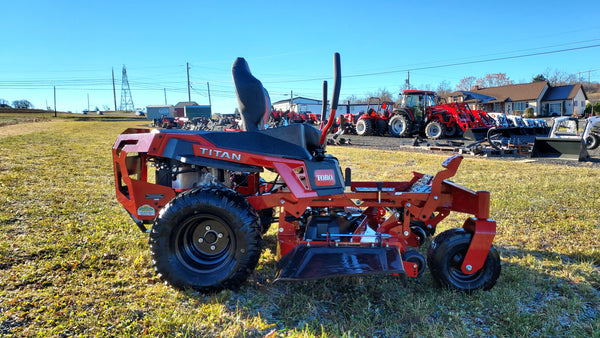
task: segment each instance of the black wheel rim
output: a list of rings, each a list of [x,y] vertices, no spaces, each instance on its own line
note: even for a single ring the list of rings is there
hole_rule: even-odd
[[[422,228],[418,226],[411,226],[410,228],[413,233],[417,236],[419,237],[418,240],[419,246],[422,246],[426,240],[427,236],[425,230]]]
[[[230,227],[219,217],[208,215],[196,215],[187,219],[180,228],[174,237],[175,253],[178,261],[187,268],[198,273],[208,273],[217,270],[228,263],[233,259],[235,251],[235,244],[234,235]]]
[[[426,262],[424,257],[417,252],[415,251],[407,251],[403,256],[403,260],[417,265],[417,268],[418,276],[421,276],[424,271],[426,266]]]
[[[461,268],[467,251],[467,247],[463,249],[458,251],[453,255],[449,258],[448,275],[454,282],[456,285],[463,286],[470,285],[476,283],[482,277],[485,266],[477,272],[468,275],[463,273]]]

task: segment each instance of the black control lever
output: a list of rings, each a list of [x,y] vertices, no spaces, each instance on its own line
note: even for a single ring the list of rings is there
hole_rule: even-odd
[[[341,77],[340,54],[335,52],[334,57],[334,86],[332,96],[332,100],[330,114],[326,126],[321,130],[321,136],[319,144],[322,145],[325,143],[326,136],[334,121],[339,100],[340,91],[341,83]],[[323,105],[326,105],[326,99],[323,103]]]

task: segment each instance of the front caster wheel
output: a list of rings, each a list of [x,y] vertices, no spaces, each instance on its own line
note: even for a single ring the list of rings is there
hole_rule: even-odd
[[[442,286],[459,291],[466,292],[472,292],[480,289],[487,290],[491,289],[495,284],[500,274],[501,268],[499,255],[496,249],[492,246],[489,251],[483,267],[478,271],[472,274],[463,274],[461,267],[472,239],[472,234],[467,232],[463,229],[450,229],[439,234],[432,242],[428,250],[427,257],[427,263],[434,279]]]
[[[406,251],[402,256],[403,261],[413,263],[417,265],[417,277],[423,276],[422,275],[426,267],[426,263],[425,259],[422,254],[415,250],[409,250],[411,251]]]
[[[245,199],[234,191],[221,187],[207,187],[181,194],[166,205],[155,221],[149,239],[153,266],[161,279],[178,289],[193,289],[204,292],[219,290],[225,288],[234,289],[243,283],[256,266],[261,252],[261,235],[256,212]]]

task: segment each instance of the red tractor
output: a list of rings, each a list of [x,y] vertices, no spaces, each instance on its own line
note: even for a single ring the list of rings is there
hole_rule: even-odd
[[[178,128],[180,124],[177,122],[176,118],[167,116],[165,115],[160,115],[162,116],[158,119],[154,119],[153,123],[154,127],[163,128],[163,129]]]
[[[436,104],[436,93],[432,91],[412,90],[404,90],[402,93],[402,100],[401,107],[394,110],[393,115],[389,120],[389,124],[388,129],[391,135],[398,137],[408,137],[417,133],[421,133],[431,139],[436,139],[455,136],[469,130],[476,133],[488,129],[481,126],[472,118],[467,114],[465,105],[464,103]]]
[[[276,280],[301,280],[361,274],[384,274],[394,278],[418,277],[429,266],[433,279],[443,286],[466,292],[494,287],[500,273],[500,257],[492,244],[496,231],[496,222],[490,218],[490,192],[476,192],[448,180],[455,174],[462,160],[461,156],[452,156],[442,163],[443,170],[432,176],[415,172],[409,181],[352,181],[350,168],[342,171],[336,158],[326,153],[325,140],[334,120],[339,98],[341,77],[339,53],[334,56],[335,79],[330,114],[322,131],[308,124],[294,124],[277,128],[264,129],[264,116],[269,113],[268,96],[260,81],[251,74],[245,60],[239,57],[231,68],[245,131],[230,132],[154,129],[128,129],[117,138],[112,150],[117,200],[121,203],[141,230],[148,232],[152,265],[162,280],[177,288],[210,291],[241,286],[254,269],[261,254],[263,235],[271,223],[276,223],[278,268]],[[433,239],[425,257],[417,250],[452,211],[469,214],[461,228],[446,230]],[[272,172],[270,176],[260,176],[266,171]]]
[[[391,114],[388,108],[388,104],[385,102],[382,103],[380,98],[371,97],[368,101],[367,112],[361,115],[356,118],[355,130],[358,136],[362,136],[379,135],[383,136],[388,130],[388,124]],[[374,100],[378,103],[373,108],[371,105]]]

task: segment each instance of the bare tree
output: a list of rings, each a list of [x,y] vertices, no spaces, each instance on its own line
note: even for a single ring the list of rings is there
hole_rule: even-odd
[[[490,73],[492,74],[487,74],[482,78],[477,79],[476,86],[485,87],[495,87],[509,85],[513,84],[513,81],[509,79],[505,73]]]
[[[344,102],[350,102],[348,103],[353,104],[357,102],[358,101],[358,97],[357,99],[356,95],[352,94],[353,95],[348,96],[343,100],[341,101]]]
[[[436,92],[438,96],[443,98],[447,98],[452,91],[450,82],[449,82],[445,80],[438,84],[438,87],[436,88]]]
[[[476,77],[472,76],[468,76],[460,80],[456,87],[456,90],[461,90],[468,91],[472,90],[475,86],[477,81]]]
[[[554,86],[563,85],[567,85],[577,83],[577,78],[575,74],[569,74],[565,72],[560,71],[556,69],[552,71],[550,69],[546,69],[546,70],[543,74],[549,83]]]
[[[384,88],[382,90],[381,88],[377,90],[378,91],[368,93],[369,97],[375,97],[380,98],[382,102],[388,102],[393,101],[392,95],[390,91]]]
[[[10,105],[9,101],[8,101],[4,99],[0,99],[0,108],[9,108],[10,106]]]

